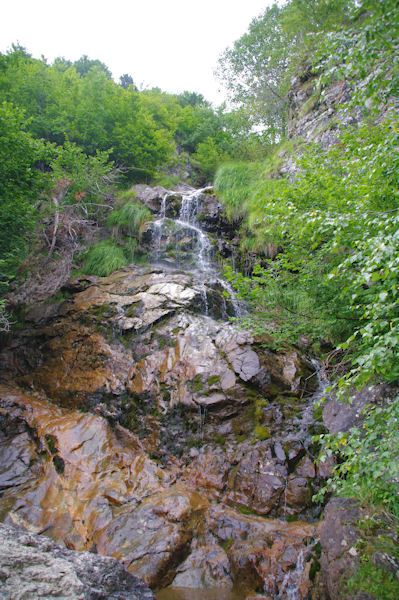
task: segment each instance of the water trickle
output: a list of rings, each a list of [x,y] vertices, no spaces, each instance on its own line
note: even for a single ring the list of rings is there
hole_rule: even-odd
[[[199,417],[199,432],[201,439],[201,441],[203,441],[204,435],[204,429],[206,417],[207,410],[206,407],[202,407],[199,403],[198,407]]]
[[[207,291],[204,282],[201,288],[201,294],[203,302],[204,308],[204,312],[202,313],[206,316],[210,315],[209,314],[209,309],[207,295]]]
[[[202,283],[201,295],[203,300],[203,308],[205,316],[209,314],[209,310],[206,283],[210,279],[218,284],[219,289],[223,290],[224,296],[221,301],[221,315],[223,320],[227,320],[232,313],[236,317],[242,316],[243,309],[239,302],[231,285],[219,277],[216,268],[212,263],[213,250],[208,235],[202,230],[198,222],[203,206],[203,201],[206,193],[210,188],[188,191],[182,197],[180,210],[178,218],[172,219],[166,217],[168,198],[171,194],[167,193],[163,196],[158,219],[152,223],[152,232],[153,258],[156,262],[163,261],[170,263],[175,262],[179,267],[186,268],[189,264],[199,274],[199,278]]]
[[[167,192],[162,198],[161,206],[160,211],[160,219],[164,219],[166,215],[166,201],[169,194]]]
[[[302,600],[303,596],[300,590],[300,585],[305,569],[306,560],[318,540],[316,540],[305,548],[302,548],[298,554],[295,567],[293,570],[286,573],[282,582],[279,593],[274,600]]]
[[[237,299],[236,295],[230,283],[222,279],[217,279],[218,282],[227,293],[231,304],[233,308],[235,318],[236,317],[241,317],[243,314],[243,307]]]

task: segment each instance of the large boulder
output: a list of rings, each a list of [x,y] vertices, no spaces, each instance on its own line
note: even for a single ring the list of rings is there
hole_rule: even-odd
[[[49,600],[53,598],[61,600],[137,600],[156,600],[150,589],[136,577],[128,572],[115,559],[101,556],[87,552],[77,552],[61,547],[45,536],[39,536],[5,524],[0,524],[0,599],[5,600]]]

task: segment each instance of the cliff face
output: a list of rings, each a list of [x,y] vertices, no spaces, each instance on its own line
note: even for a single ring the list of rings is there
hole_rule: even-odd
[[[293,79],[289,95],[289,105],[287,137],[298,145],[310,143],[317,143],[325,150],[338,141],[339,131],[347,127],[359,125],[362,121],[362,110],[358,108],[351,108],[347,105],[351,101],[352,89],[346,80],[335,81],[327,86],[321,86],[320,77],[308,72]],[[296,170],[295,155],[287,153],[284,157],[284,162],[280,170],[281,175],[293,177]]]

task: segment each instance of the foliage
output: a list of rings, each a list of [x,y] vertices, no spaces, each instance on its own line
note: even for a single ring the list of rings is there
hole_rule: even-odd
[[[86,76],[90,70],[94,69],[98,69],[104,72],[108,79],[112,79],[112,74],[106,65],[97,59],[91,59],[86,55],[82,55],[78,60],[73,63],[73,65],[78,73],[83,76]]]
[[[398,543],[396,543],[399,523],[396,519],[391,520],[377,513],[366,519],[358,524],[359,529],[371,527],[371,532],[364,531],[357,545],[360,555],[360,563],[354,573],[347,582],[347,589],[349,593],[354,593],[365,592],[380,600],[396,600],[399,595],[399,579],[386,568],[380,568],[374,558],[379,555],[388,558],[389,562],[398,561],[399,557]],[[388,534],[384,534],[388,526],[392,530]]]
[[[0,294],[7,292],[10,281],[16,277],[16,267],[26,254],[38,217],[38,206],[41,201],[41,195],[50,185],[49,176],[38,168],[41,162],[49,159],[50,151],[48,146],[40,140],[36,140],[27,132],[23,112],[4,101],[0,106],[0,253],[1,257],[0,266]]]
[[[270,141],[275,142],[285,135],[288,105],[288,94],[293,76],[307,72],[316,48],[329,32],[336,32],[347,20],[347,3],[342,0],[292,0],[281,6],[276,3],[266,9],[263,14],[253,20],[247,33],[234,43],[233,47],[226,50],[219,61],[218,75],[230,94],[231,101],[240,106],[244,106],[256,123],[261,124]]]
[[[115,174],[113,170],[113,163],[109,161],[109,153],[97,151],[94,156],[87,156],[80,147],[73,143],[66,141],[63,147],[54,147],[53,157],[50,163],[53,180],[57,182],[65,182],[65,193],[62,200],[63,205],[79,205],[81,211],[89,217],[108,207],[104,203],[110,195],[110,186],[115,180]]]
[[[354,101],[359,104],[365,102],[370,106],[388,102],[394,97],[398,95],[399,89],[399,8],[396,0],[361,0],[357,2],[350,2],[347,8],[350,19],[349,26],[326,36],[324,45],[319,46],[318,53],[322,60],[320,66],[323,71],[323,78],[327,80],[332,77],[340,76],[351,82],[362,81],[361,85],[356,85],[354,92]]]
[[[138,237],[141,226],[147,221],[152,220],[152,213],[145,205],[139,202],[127,202],[121,209],[112,211],[107,220],[107,225],[118,228],[124,228],[129,234]]]
[[[252,236],[277,246],[280,252],[274,260],[263,260],[251,279],[230,272],[229,276],[244,297],[258,308],[257,321],[295,342],[302,332],[312,337],[323,337],[349,351],[353,360],[353,368],[346,378],[348,382],[362,385],[375,375],[392,381],[398,377],[398,329],[397,297],[399,280],[398,261],[398,208],[397,185],[399,169],[399,155],[393,149],[397,144],[399,127],[397,118],[392,116],[374,125],[367,124],[341,133],[340,142],[323,154],[318,147],[310,147],[299,162],[299,174],[294,182],[263,179],[260,165],[234,165],[223,167],[216,180],[216,188],[230,206],[246,212],[246,222]]]
[[[229,156],[220,149],[213,138],[208,138],[204,141],[199,143],[196,151],[192,156],[191,161],[194,166],[198,168],[203,177],[208,180],[212,179],[219,165],[229,159]]]
[[[91,246],[84,257],[84,263],[82,269],[83,273],[87,274],[91,274],[99,276],[108,276],[114,271],[118,270],[121,266],[128,264],[128,260],[125,255],[123,249],[114,242],[110,240],[104,240]]]
[[[365,412],[365,417],[361,426],[354,428],[349,432],[339,432],[335,435],[329,434],[324,434],[314,437],[322,443],[322,449],[319,460],[323,462],[327,456],[335,455],[341,460],[335,468],[332,478],[328,480],[327,484],[314,499],[319,500],[329,491],[333,491],[339,495],[349,497],[357,497],[368,503],[382,507],[399,517],[399,499],[397,494],[399,482],[399,397],[392,400],[388,400],[386,406],[371,406]]]

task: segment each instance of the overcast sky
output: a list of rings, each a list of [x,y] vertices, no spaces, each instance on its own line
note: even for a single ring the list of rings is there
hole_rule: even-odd
[[[224,97],[217,92],[219,85],[213,74],[220,54],[246,31],[252,19],[261,13],[272,0],[106,0],[11,0],[1,0],[0,49],[4,53],[13,43],[20,42],[35,58],[44,55],[51,63],[58,55],[74,61],[84,54],[107,64],[117,82],[122,74],[129,73],[139,87],[159,87],[168,92],[197,91],[213,102],[219,103]]]

